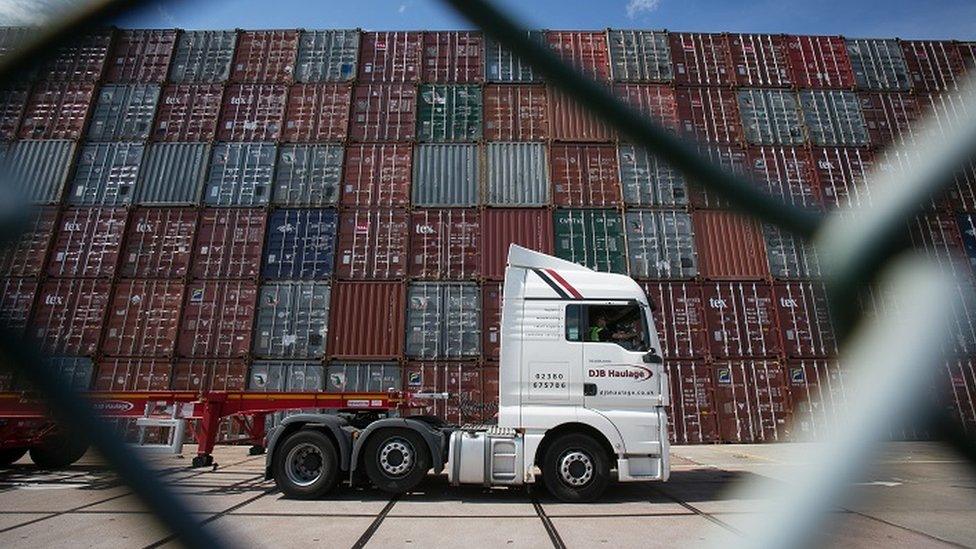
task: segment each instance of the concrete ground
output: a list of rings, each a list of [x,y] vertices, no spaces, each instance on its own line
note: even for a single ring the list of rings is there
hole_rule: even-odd
[[[199,520],[237,546],[411,547],[417,549],[436,546],[517,547],[669,547],[698,546],[707,540],[738,539],[742,526],[754,517],[762,502],[734,497],[729,491],[746,480],[767,479],[788,491],[793,466],[816,458],[817,446],[809,444],[674,446],[672,480],[665,484],[625,484],[612,486],[600,503],[575,505],[556,502],[542,490],[486,490],[475,487],[450,488],[443,477],[431,477],[420,492],[393,499],[374,490],[342,488],[325,500],[307,502],[283,499],[272,483],[263,480],[263,456],[248,456],[246,447],[218,447],[216,469],[188,469],[189,457],[155,456],[148,458],[173,490],[182,495]],[[888,445],[867,479],[850,487],[850,500],[842,503],[822,529],[824,538],[813,545],[852,547],[909,547],[976,546],[976,476],[956,455],[930,443],[896,443]],[[62,471],[38,471],[26,459],[8,470],[0,470],[0,547],[121,547],[170,546],[176,544],[96,456],[90,454],[75,466]]]

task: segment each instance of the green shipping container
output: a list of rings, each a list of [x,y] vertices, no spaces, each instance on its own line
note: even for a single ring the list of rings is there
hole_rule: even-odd
[[[622,273],[627,273],[625,253],[624,226],[619,212],[615,210],[565,209],[555,211],[554,218],[555,253],[557,257],[577,263],[598,271]]]
[[[482,91],[478,85],[422,85],[420,89],[420,96],[418,118],[418,139],[423,142],[472,142],[480,140],[482,135],[483,113]]]

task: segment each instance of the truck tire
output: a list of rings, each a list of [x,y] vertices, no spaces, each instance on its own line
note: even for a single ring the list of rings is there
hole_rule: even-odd
[[[364,464],[368,477],[377,488],[391,494],[401,494],[410,491],[423,481],[431,467],[431,457],[426,443],[418,433],[408,429],[394,428],[390,429],[382,429],[371,435],[364,448]]]
[[[35,465],[43,469],[58,469],[70,466],[80,459],[88,451],[89,443],[85,438],[75,433],[62,431],[44,439],[40,445],[31,447],[29,451],[31,459]]]
[[[286,497],[297,499],[312,499],[320,497],[330,491],[337,484],[339,465],[335,444],[323,433],[315,430],[300,430],[289,436],[279,444],[275,451],[272,466],[275,481]]]
[[[598,499],[607,487],[610,479],[609,457],[601,445],[590,436],[582,434],[566,434],[553,441],[548,447],[543,458],[542,469],[544,483],[549,492],[558,499],[565,502],[589,502]]]
[[[0,467],[5,467],[11,465],[23,457],[27,453],[28,449],[26,448],[6,448],[4,449],[0,449]]]

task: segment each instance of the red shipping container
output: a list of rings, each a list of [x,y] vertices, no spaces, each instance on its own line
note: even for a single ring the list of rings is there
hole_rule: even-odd
[[[94,96],[95,85],[88,83],[51,83],[43,82],[35,85],[28,101],[18,135],[22,139],[78,139],[82,136]]]
[[[165,391],[170,389],[173,365],[169,360],[151,359],[136,359],[116,358],[101,360],[97,365],[95,376],[94,390],[99,391]]]
[[[955,214],[939,212],[916,216],[909,224],[909,234],[913,247],[921,250],[933,260],[938,263],[942,270],[953,273],[964,280],[970,280],[971,271],[964,263],[966,259],[962,237]]]
[[[703,88],[679,88],[675,93],[677,128],[686,135],[703,143],[711,143],[727,145],[740,145],[745,143],[744,133],[738,111],[738,101],[734,90],[722,88]]]
[[[174,351],[184,290],[183,281],[161,280],[123,280],[116,285],[106,324],[105,340],[102,345],[102,352],[109,356],[140,357],[170,357]]]
[[[192,266],[192,275],[197,278],[215,278],[219,279],[234,278],[256,278],[260,271],[266,221],[266,213],[259,209],[203,209],[195,245]]]
[[[905,63],[912,81],[912,86],[915,91],[930,91],[934,92],[948,90],[957,92],[960,88],[960,83],[956,80],[966,72],[962,53],[955,43],[951,41],[926,41],[922,40],[906,41],[899,40],[904,55]]]
[[[484,240],[482,255],[482,276],[489,279],[502,280],[506,266],[510,244],[516,244],[537,251],[551,255],[553,251],[553,235],[550,212],[545,209],[487,209],[483,211],[482,232],[489,237]]]
[[[840,207],[859,207],[871,205],[870,192],[863,182],[874,164],[873,155],[868,151],[856,148],[813,148],[812,153],[817,180],[823,202],[828,209]]]
[[[51,245],[56,226],[58,212],[56,207],[41,207],[33,210],[26,228],[16,241],[8,244],[0,249],[0,276],[9,277],[35,277],[40,275],[44,268],[44,263]]]
[[[238,33],[235,54],[230,76],[231,82],[289,83],[293,78],[298,46],[299,32],[292,30],[270,30],[266,31],[245,31]]]
[[[348,85],[336,84],[299,84],[291,87],[289,91],[283,137],[284,141],[301,142],[341,141],[347,138],[350,114],[351,89]]]
[[[751,170],[746,151],[740,147],[719,145],[699,146],[699,153],[721,168],[744,177],[752,177]],[[726,201],[721,199],[715,194],[696,185],[690,185],[689,196],[691,204],[697,208],[712,209],[727,209],[731,205]]]
[[[696,284],[680,282],[672,283],[659,283],[647,282],[642,284],[645,292],[656,308],[653,314],[656,328],[662,349],[660,355],[667,359],[681,359],[703,357],[707,355],[708,347],[703,298],[700,286]]]
[[[550,133],[547,95],[545,86],[515,85],[488,85],[484,92],[484,138],[490,141],[536,141],[548,139]]]
[[[913,129],[922,116],[923,108],[917,97],[913,94],[893,92],[888,93],[866,92],[858,92],[860,106],[869,135],[870,143],[876,147],[883,147],[891,143],[903,143],[907,141],[914,141],[914,133]]]
[[[789,440],[792,414],[784,367],[779,362],[758,360],[719,362],[712,367],[715,384],[715,390],[721,439],[725,442],[740,443],[773,442]]]
[[[497,424],[499,411],[500,381],[499,376],[500,372],[498,363],[485,363],[481,369],[483,402],[481,424]]]
[[[100,340],[105,314],[109,303],[111,286],[108,281],[89,279],[61,279],[48,281],[41,287],[35,308],[29,324],[31,335],[40,341],[45,351],[52,353],[82,356],[91,355],[96,352]]]
[[[446,405],[446,400],[439,398],[434,398],[414,395],[426,393],[431,394],[444,393],[446,385],[446,373],[447,365],[439,362],[421,361],[423,362],[408,362],[403,365],[402,374],[402,390],[408,395],[409,403],[408,409],[411,415],[425,415],[437,417],[446,421],[445,409]]]
[[[411,212],[410,243],[410,258],[409,272],[410,276],[422,279],[477,279],[480,275],[480,262],[482,234],[480,213],[473,209],[419,209]]]
[[[960,422],[966,433],[972,435],[976,430],[976,370],[973,358],[960,358],[946,362],[943,378],[947,390],[943,391],[944,398],[943,402],[947,411]]]
[[[350,131],[350,138],[356,141],[409,141],[414,139],[416,131],[417,89],[415,85],[398,84],[394,85],[380,84],[356,86],[353,101],[353,116]]]
[[[493,419],[497,413],[497,374],[494,378],[495,398],[485,392],[485,372],[490,376],[497,373],[497,368],[492,372],[488,369],[479,368],[476,363],[464,362],[409,362],[404,365],[403,380],[403,390],[409,393],[446,393],[450,396],[446,399],[414,398],[413,402],[419,405],[412,411],[425,415],[432,415],[450,424],[458,425],[471,424],[482,424]]]
[[[721,283],[705,283],[702,288],[710,354],[714,357],[740,357],[777,356],[781,350],[775,305],[771,288],[768,284],[749,282],[725,282]]]
[[[424,32],[423,65],[423,81],[443,83],[477,83],[484,81],[483,37],[480,32],[458,31]]]
[[[731,85],[735,80],[728,37],[723,34],[681,33],[669,33],[670,49],[675,83],[686,85]]]
[[[5,140],[11,140],[16,137],[25,111],[29,96],[29,88],[27,84],[17,84],[6,86],[0,90],[0,139]]]
[[[955,178],[955,185],[947,191],[947,196],[949,203],[953,205],[953,209],[962,212],[976,212],[976,161],[971,162],[958,172]]]
[[[122,208],[70,208],[63,211],[47,270],[48,276],[61,277],[109,277],[114,274],[122,243],[127,216],[126,210]]]
[[[565,145],[553,144],[550,148],[549,158],[551,179],[553,186],[553,202],[559,206],[615,206],[621,202],[621,192],[616,147],[609,145]]]
[[[382,207],[392,207],[405,206],[410,203],[410,188],[412,177],[412,147],[408,144],[377,144],[351,145],[346,148],[342,189],[341,204],[346,206],[365,207],[375,206]]]
[[[822,284],[810,282],[796,282],[794,283],[781,283],[773,285],[773,291],[785,353],[788,357],[813,357],[836,356],[838,349],[831,322],[828,300]]]
[[[816,181],[813,159],[807,149],[795,147],[758,146],[748,149],[749,162],[755,177],[760,182],[765,184],[769,193],[778,196],[791,205],[806,208],[818,208],[822,201]]]
[[[546,35],[546,41],[549,47],[564,61],[576,67],[578,71],[591,78],[601,81],[610,81],[610,76],[608,44],[605,32],[555,31],[548,31]]]
[[[30,313],[40,284],[34,279],[14,278],[0,279],[0,325],[14,333],[19,335],[25,332]]]
[[[241,84],[228,86],[223,97],[223,104],[218,131],[218,139],[222,141],[273,141],[280,137],[284,119],[287,89],[285,85]]]
[[[668,408],[669,429],[671,442],[677,444],[694,444],[718,442],[720,439],[717,418],[717,409],[711,369],[703,363],[692,361],[667,361],[665,366],[669,384],[671,404]]]
[[[172,389],[178,391],[193,391],[197,392],[220,391],[244,391],[248,376],[248,366],[244,360],[236,359],[202,359],[192,358],[177,361],[174,367]]]
[[[398,279],[406,276],[407,248],[409,218],[406,210],[378,209],[363,210],[358,209],[341,212],[338,240],[338,263],[336,270],[338,277],[345,280],[378,279]]]
[[[336,358],[395,359],[401,355],[404,343],[404,317],[405,309],[403,284],[398,282],[336,282],[333,287],[331,298],[331,315],[329,327],[329,354]]]
[[[108,59],[106,81],[114,83],[126,82],[147,83],[161,83],[166,80],[176,41],[177,30],[121,30],[118,34]]]
[[[792,81],[798,88],[819,88],[850,89],[855,86],[855,80],[844,38],[840,36],[789,36],[786,38],[790,69],[792,74]]]
[[[482,348],[483,356],[492,360],[498,360],[500,355],[500,335],[501,313],[503,292],[502,284],[497,282],[485,282],[482,287]]]
[[[178,84],[163,87],[157,112],[153,139],[157,141],[182,142],[201,142],[210,141],[215,138],[223,95],[223,86],[219,84],[206,84],[198,85]]]
[[[37,72],[47,81],[97,82],[102,76],[112,39],[112,30],[106,29],[87,33],[79,36],[73,36],[70,41],[59,47],[50,59],[43,63]]]
[[[358,80],[365,82],[418,82],[420,77],[423,49],[423,33],[417,32],[363,32],[360,50]]]
[[[847,394],[844,371],[831,361],[812,359],[790,360],[787,365],[788,386],[794,414],[793,437],[797,440],[822,440],[830,433],[832,428],[844,421],[846,416]]]
[[[678,116],[674,88],[663,84],[619,84],[613,84],[613,94],[619,99],[640,113],[667,128],[678,129]]]
[[[182,357],[209,357],[232,358],[247,356],[250,351],[257,295],[257,284],[246,281],[202,281],[189,284],[186,288],[186,298],[179,333],[177,349]]]
[[[600,118],[591,113],[570,97],[554,88],[550,87],[547,94],[549,99],[551,130],[552,139],[556,141],[583,142],[609,142],[614,140],[615,136],[614,130]]]
[[[129,222],[129,230],[125,241],[120,268],[120,276],[134,278],[183,278],[189,271],[192,247],[199,214],[194,208],[140,208],[135,210]]]
[[[789,66],[789,58],[787,40],[786,35],[756,34],[731,34],[729,38],[731,57],[736,82],[741,86],[758,87],[790,87],[793,83]]]
[[[699,260],[700,274],[708,280],[749,279],[766,279],[769,275],[765,252],[765,244],[760,230],[755,221],[731,212],[719,211],[696,211],[692,215]]]

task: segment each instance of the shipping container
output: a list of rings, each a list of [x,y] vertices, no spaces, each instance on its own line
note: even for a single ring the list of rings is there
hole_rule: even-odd
[[[554,253],[556,257],[577,263],[597,271],[621,273],[626,273],[627,269],[626,260],[625,233],[620,213],[616,210],[592,210],[564,209],[555,211],[553,215]]]
[[[348,85],[336,84],[299,84],[291,87],[288,92],[287,107],[282,138],[286,141],[297,142],[341,141],[347,137],[350,117],[351,89]]]
[[[1,278],[0,283],[0,325],[11,334],[19,336],[25,333],[29,317],[39,288],[38,280],[19,278]]]
[[[391,391],[398,391],[402,385],[401,370],[399,364],[392,362],[333,362],[328,366],[327,375],[326,391],[331,393],[358,392],[387,393]]]
[[[257,277],[260,271],[266,224],[266,213],[259,209],[204,209],[201,213],[199,226],[194,246],[192,269],[193,277],[203,279],[252,279]]]
[[[108,356],[141,357],[170,357],[174,353],[185,286],[182,281],[170,280],[123,280],[116,283],[105,326],[104,340],[101,349],[102,353]]]
[[[39,277],[44,269],[44,263],[51,245],[57,224],[58,210],[53,207],[42,207],[30,210],[23,231],[17,240],[9,243],[0,249],[0,276],[7,277]]]
[[[252,143],[219,143],[214,147],[204,199],[205,204],[213,206],[259,206],[269,204],[277,149],[274,143]]]
[[[272,201],[275,205],[290,206],[325,206],[335,204],[338,199],[343,166],[343,147],[339,145],[281,145],[274,180],[274,190]]]
[[[407,298],[405,356],[419,358],[460,358],[481,356],[481,292],[479,286],[473,283],[445,283],[419,282],[409,284]]]
[[[459,410],[468,416],[466,421],[460,423],[493,424],[498,424],[500,384],[498,363],[486,363],[478,370],[456,370],[459,374],[448,378],[448,388],[453,389],[456,385],[455,393],[460,395],[459,400]],[[472,372],[480,375],[481,381],[481,400],[477,399],[477,393],[473,392],[476,386],[474,380],[468,381]],[[472,392],[468,392],[467,387],[472,387]]]
[[[53,83],[44,82],[34,85],[25,110],[19,133],[20,139],[80,139],[82,135],[94,97],[95,85],[90,83],[73,82],[65,83]]]
[[[406,210],[377,209],[358,210],[343,211],[340,220],[336,269],[338,277],[344,280],[381,279],[397,279],[406,277],[407,249],[409,218]]]
[[[752,144],[779,145],[803,145],[806,139],[799,102],[795,93],[789,91],[761,89],[740,89],[738,93],[738,105],[746,140]]]
[[[517,85],[487,85],[484,92],[484,138],[489,141],[546,141],[550,134],[549,127],[548,104],[545,86]]]
[[[133,199],[133,188],[137,181],[138,174],[143,158],[145,147],[142,143],[122,142],[120,143],[89,143],[82,148],[77,160],[70,193],[66,202],[73,205],[98,206],[123,206],[131,203]]]
[[[768,275],[765,247],[761,231],[754,220],[742,217],[735,213],[723,211],[697,211],[692,214],[693,224],[698,253],[700,273],[706,280],[765,279]]]
[[[683,85],[696,85],[719,86],[734,84],[735,79],[728,36],[723,34],[687,33],[669,33],[670,47],[675,83]]]
[[[820,359],[799,359],[787,361],[788,386],[793,407],[794,417],[791,434],[794,440],[823,440],[845,421],[848,396],[845,371],[835,363]]]
[[[787,36],[787,48],[792,82],[800,88],[852,89],[855,85],[855,79],[843,36],[806,36]]]
[[[893,39],[846,39],[846,46],[858,89],[885,91],[906,91],[911,89],[911,79],[905,61],[902,50],[897,41]]]
[[[500,43],[489,37],[485,37],[485,56],[486,78],[487,82],[520,83],[529,83],[540,82],[542,79],[541,75],[536,73],[532,66],[518,57]],[[545,41],[544,32],[536,30],[524,31],[528,39],[544,45]]]
[[[958,171],[955,177],[955,184],[947,190],[946,194],[949,202],[954,210],[962,212],[976,212],[976,161],[971,161]]]
[[[353,145],[346,147],[346,155],[342,189],[341,204],[345,206],[368,207],[395,207],[404,206],[410,203],[410,193],[413,157],[411,144],[375,144]]]
[[[771,442],[787,441],[790,437],[792,415],[785,369],[779,362],[762,360],[743,360],[717,363],[712,368],[714,377],[716,401],[718,405],[719,432],[723,442],[742,443]]]
[[[331,288],[327,282],[292,282],[267,283],[261,286],[258,301],[253,355],[262,358],[320,358],[324,356],[328,325]]]
[[[923,129],[925,124],[936,127],[943,137],[950,137],[950,132],[958,128],[968,115],[972,107],[966,102],[961,94],[947,91],[940,93],[933,93],[917,94],[923,112],[923,116],[927,118],[922,124],[916,124],[916,131]]]
[[[871,145],[877,147],[884,147],[891,143],[900,144],[913,141],[917,123],[921,119],[923,108],[917,97],[911,94],[894,92],[888,93],[864,92],[858,92],[860,107]]]
[[[323,392],[326,388],[326,366],[317,362],[289,361],[256,361],[251,365],[247,391],[260,392]]]
[[[115,274],[116,264],[120,253],[127,216],[126,210],[122,208],[68,208],[62,214],[47,269],[47,275],[54,277],[110,277]]]
[[[780,198],[785,202],[794,206],[806,208],[818,208],[821,203],[820,191],[817,185],[814,167],[814,161],[807,149],[795,147],[780,147],[760,146],[747,149],[750,166],[756,179],[765,185],[768,192]]]
[[[337,215],[335,209],[277,209],[268,216],[267,239],[264,250],[264,265],[262,276],[266,279],[315,279],[320,280],[330,278],[334,267]]]
[[[754,179],[746,150],[734,146],[712,145],[703,145],[698,148],[699,153],[716,165],[727,171],[748,179]],[[691,204],[696,208],[711,209],[730,209],[730,203],[726,200],[721,198],[712,191],[707,190],[701,185],[692,185],[689,191]]]
[[[337,282],[333,287],[328,346],[329,356],[337,358],[396,359],[401,355],[404,339],[404,288],[401,282]]]
[[[417,103],[417,86],[405,84],[369,84],[355,87],[353,101],[353,115],[349,135],[353,141],[412,141],[416,135]]]
[[[764,283],[750,282],[717,282],[703,284],[702,292],[704,300],[709,352],[712,357],[744,357],[777,356],[781,351],[779,327],[777,323],[776,306],[770,285]]]
[[[497,419],[497,378],[498,368],[487,366],[479,367],[467,362],[438,361],[440,362],[409,362],[404,365],[402,390],[409,393],[447,393],[451,396],[446,399],[414,398],[414,401],[423,405],[417,409],[417,413],[434,416],[445,422],[458,425],[495,423]]]
[[[916,216],[908,223],[909,235],[912,246],[926,254],[933,262],[937,263],[943,272],[952,274],[958,279],[971,279],[969,270],[960,261],[965,258],[963,237],[955,216],[949,213],[935,212]]]
[[[18,50],[29,42],[33,38],[37,31],[37,27],[27,26],[5,26],[0,29],[0,58]]]
[[[482,135],[483,114],[482,110],[483,102],[481,87],[471,85],[421,85],[419,93],[419,105],[417,111],[418,126],[417,131],[418,140],[428,142],[471,142],[480,140]]]
[[[485,204],[493,206],[539,206],[548,205],[550,201],[550,188],[545,145],[540,143],[487,143],[486,151],[487,186],[485,190]]]
[[[825,205],[830,209],[841,207],[856,207],[867,206],[871,204],[869,188],[863,184],[874,163],[873,155],[865,150],[854,148],[814,148],[812,152],[817,179]]]
[[[28,83],[11,83],[0,87],[0,140],[12,140],[17,136],[30,94]]]
[[[925,41],[921,40],[907,41],[899,40],[913,89],[917,91],[928,91],[932,92],[946,90],[959,91],[961,82],[956,81],[966,72],[962,54],[956,43],[951,41]]]
[[[423,32],[364,32],[361,39],[359,69],[359,81],[364,82],[419,82],[423,58]]]
[[[223,86],[216,84],[179,84],[163,87],[153,134],[154,141],[182,142],[199,141],[210,141],[215,138],[223,95]]]
[[[774,279],[788,280],[818,278],[822,275],[819,256],[813,245],[791,233],[769,224],[763,224],[762,230],[766,246],[766,251],[770,273]]]
[[[243,31],[239,33],[230,78],[232,82],[290,83],[293,78],[298,47],[298,30],[268,30],[266,31]]]
[[[549,160],[551,177],[553,185],[553,203],[558,206],[617,206],[621,200],[620,180],[618,168],[616,147],[606,145],[581,145],[553,144],[550,148]]]
[[[874,171],[868,174],[870,178],[865,186],[866,190],[882,181],[889,180],[913,169],[924,162],[918,149],[912,147],[906,148],[893,147],[878,151],[873,158]],[[936,196],[925,199],[919,204],[922,208],[933,210],[949,209],[945,203],[946,193],[941,193]]]
[[[545,36],[548,47],[561,59],[574,67],[582,74],[598,81],[606,81],[610,79],[610,61],[606,33],[602,32],[570,31],[546,31]]]
[[[410,239],[409,244],[410,254],[409,275],[416,278],[437,280],[442,279],[475,279],[480,276],[482,240],[481,214],[475,209],[416,209],[411,212]]]
[[[42,63],[38,73],[43,80],[50,82],[82,82],[93,83],[100,80],[104,72],[112,39],[112,29],[103,29],[83,33],[62,44],[48,57]],[[34,29],[32,39],[36,39],[38,29]]]
[[[671,86],[660,84],[642,84],[618,83],[613,85],[613,93],[616,97],[635,111],[666,128],[675,130],[679,128],[675,92]]]
[[[537,251],[551,255],[553,251],[553,233],[550,212],[545,209],[487,209],[483,212],[482,225],[482,233],[491,236],[483,241],[482,261],[482,275],[488,279],[501,280],[504,274],[510,244],[516,244]]]
[[[688,189],[683,176],[666,162],[657,156],[650,153],[643,147],[621,143],[617,147],[618,159],[623,199],[628,206],[649,206],[680,207],[688,205]]]
[[[956,219],[957,225],[964,251],[969,264],[972,269],[974,274],[976,274],[976,215],[972,214],[957,214]]]
[[[799,92],[801,108],[810,141],[815,145],[824,146],[860,146],[869,144],[869,138],[857,95],[853,92],[842,91],[803,90]]]
[[[479,147],[473,144],[421,144],[414,148],[412,192],[412,202],[413,206],[444,207],[454,207],[475,206],[479,204],[480,186],[480,178]]]
[[[678,444],[698,444],[720,442],[720,437],[717,418],[718,414],[713,377],[709,366],[697,361],[669,361],[666,366],[671,396],[671,403],[668,413],[672,442]]]
[[[501,282],[483,282],[482,287],[482,308],[483,312],[482,321],[482,354],[486,359],[499,360],[500,350],[501,314],[503,290]]]
[[[549,87],[547,93],[549,100],[551,132],[552,139],[556,141],[581,142],[609,142],[615,139],[615,131],[602,118],[593,114],[569,96],[559,91],[554,87]]]
[[[217,136],[221,141],[266,141],[277,140],[282,134],[286,105],[287,87],[283,85],[257,84],[235,84],[227,87],[223,97],[223,105],[219,121]]]
[[[173,205],[177,204],[190,205],[199,203],[206,171],[210,158],[210,145],[205,143],[155,143],[147,146],[135,191],[135,203],[146,205]]]
[[[100,88],[88,128],[87,137],[89,141],[129,141],[144,140],[149,137],[160,96],[160,86],[153,84],[134,84],[130,85],[105,85]]]
[[[172,29],[160,30],[139,29],[141,30],[120,30],[117,34],[108,57],[105,79],[108,82],[162,83],[166,79],[176,43],[177,31]]]
[[[711,143],[729,145],[741,145],[745,143],[745,137],[737,106],[738,100],[734,91],[726,88],[700,87],[696,88],[679,88],[675,92],[677,127],[684,135],[695,139],[701,143]]]
[[[30,140],[14,142],[4,150],[0,165],[10,187],[23,201],[33,204],[58,204],[61,200],[65,184],[74,159],[76,146],[73,142],[65,140]]]
[[[359,51],[360,34],[358,30],[302,30],[299,39],[295,72],[295,81],[302,82],[348,81],[355,78]]]
[[[131,215],[118,273],[123,277],[132,278],[184,278],[190,270],[191,254],[199,214],[196,210],[188,208],[138,208]]]
[[[773,284],[773,294],[784,347],[783,352],[790,357],[812,357],[837,356],[838,346],[833,331],[826,292],[822,284],[807,282],[794,282]]]
[[[178,360],[174,367],[172,389],[178,391],[195,391],[199,392],[218,391],[241,391],[245,389],[248,372],[247,364],[244,360],[236,359],[212,359],[191,358]]]
[[[741,86],[784,87],[793,87],[792,75],[789,69],[789,49],[786,35],[776,34],[732,34],[728,37],[732,64],[736,83]]]
[[[976,371],[973,358],[957,358],[946,362],[941,376],[943,380],[940,387],[944,396],[942,401],[946,411],[960,423],[965,433],[970,434],[976,430]]]
[[[655,211],[647,210],[628,210],[625,215],[627,249],[630,277],[660,279],[689,279],[698,276],[698,264],[691,218],[687,212],[668,210]]]
[[[450,83],[478,83],[484,81],[483,37],[480,32],[460,31],[443,31],[439,32],[425,32],[423,40],[423,62],[422,81],[427,82]]]
[[[61,279],[47,281],[41,286],[35,307],[29,323],[29,333],[31,337],[36,338],[46,352],[63,353],[81,355],[92,355],[97,351],[105,315],[109,303],[111,286],[108,281],[88,279]]]
[[[77,391],[88,391],[92,385],[94,370],[94,365],[92,360],[88,357],[66,356],[54,356],[47,359],[47,366],[57,373],[70,389]],[[26,389],[31,391],[31,387],[19,387],[20,390]]]
[[[94,382],[93,389],[97,391],[164,391],[169,390],[171,384],[173,369],[173,365],[170,360],[154,359],[126,358],[106,358],[98,362]]]
[[[235,31],[181,31],[175,47],[169,80],[176,83],[187,83],[192,82],[209,83],[226,82],[229,78],[238,35]]]
[[[661,356],[667,359],[682,359],[704,357],[708,350],[708,333],[705,321],[704,302],[700,286],[690,282],[647,282],[642,285],[650,301],[656,308],[653,315],[661,347]]]
[[[610,73],[614,81],[653,82],[670,82],[673,78],[670,51],[667,32],[658,31],[626,30],[608,30],[607,35],[609,47]]]
[[[180,323],[177,349],[180,355],[186,357],[207,357],[234,358],[247,356],[251,347],[257,292],[257,287],[252,281],[195,281],[186,286],[184,310]]]

